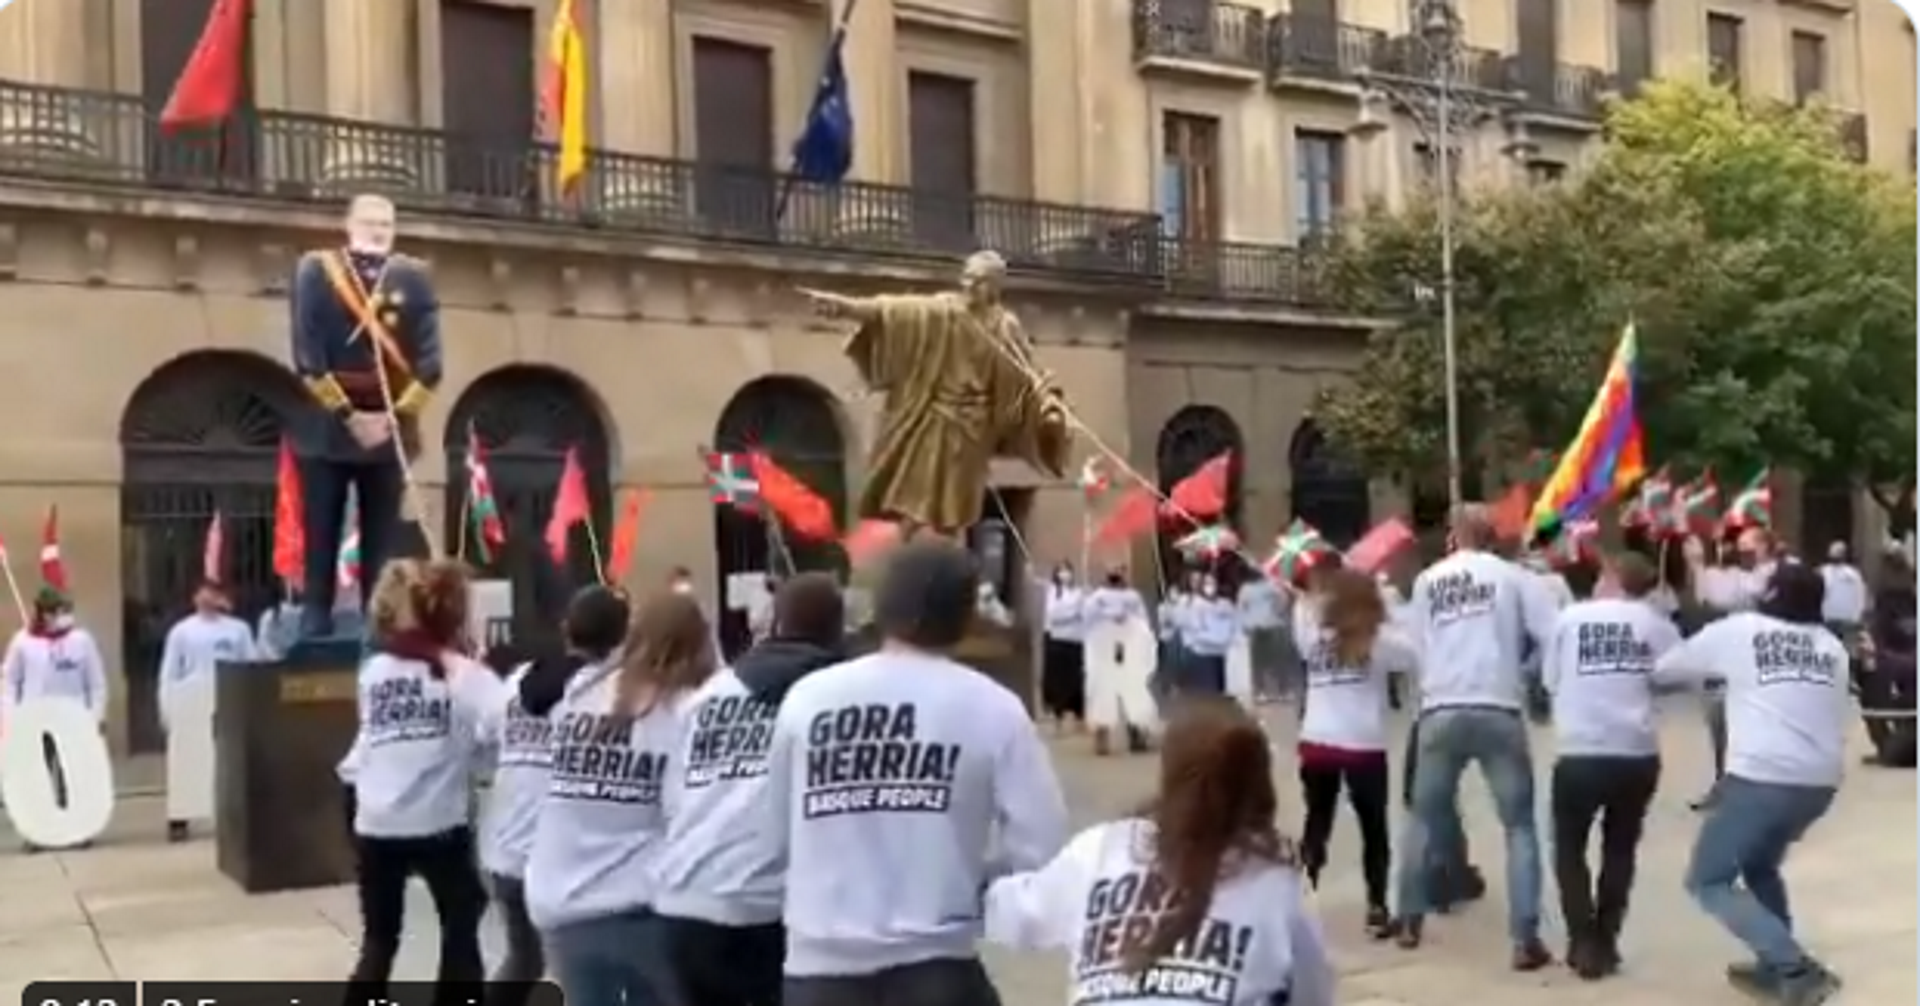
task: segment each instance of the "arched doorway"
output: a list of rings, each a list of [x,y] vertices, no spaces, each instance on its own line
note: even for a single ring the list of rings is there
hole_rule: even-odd
[[[165,744],[157,707],[157,671],[167,631],[188,609],[192,588],[202,578],[205,541],[214,513],[221,516],[225,547],[224,572],[238,615],[251,623],[277,600],[281,589],[271,569],[278,447],[287,424],[315,407],[292,374],[272,360],[242,352],[206,351],[183,355],[159,367],[136,388],[123,411],[119,433],[123,462],[121,495],[122,627],[123,665],[128,691],[129,744],[135,752],[160,750]]]
[[[1158,437],[1155,456],[1160,490],[1165,493],[1223,452],[1232,450],[1225,521],[1242,533],[1244,442],[1239,426],[1225,410],[1213,406],[1191,405],[1178,410],[1163,426]],[[1158,534],[1158,552],[1162,577],[1171,577],[1180,568],[1183,561],[1174,547],[1179,538],[1195,529],[1189,526],[1166,525]]]
[[[829,393],[810,380],[788,375],[772,375],[751,380],[733,394],[717,420],[711,451],[737,454],[759,449],[827,500],[844,527],[847,508],[845,442],[837,405]],[[716,568],[719,581],[714,587],[715,610],[719,612],[722,646],[730,655],[746,644],[750,637],[744,612],[732,610],[725,592],[729,576],[755,572],[786,573],[790,565],[797,570],[843,569],[845,556],[835,544],[794,542],[783,537],[756,512],[745,512],[731,505],[714,506]]]
[[[1288,457],[1292,485],[1290,502],[1293,517],[1307,522],[1338,548],[1345,549],[1364,535],[1371,525],[1371,503],[1369,482],[1364,472],[1338,453],[1312,418],[1306,418],[1298,425],[1290,441]]]
[[[1855,516],[1855,487],[1844,475],[1829,473],[1809,473],[1802,481],[1800,497],[1800,554],[1807,562],[1823,562],[1831,543],[1844,542],[1851,552],[1857,550]]]
[[[611,533],[610,433],[599,402],[590,389],[574,375],[548,366],[515,364],[489,372],[470,385],[453,404],[444,435],[447,474],[445,494],[445,547],[464,556],[482,575],[509,580],[514,594],[514,642],[522,647],[537,647],[553,641],[558,619],[571,592],[600,578],[594,542],[604,551]],[[571,534],[565,566],[557,566],[550,557],[544,536],[569,449],[576,449],[586,476],[594,532],[576,526]],[[483,555],[470,519],[466,462],[470,430],[482,445],[507,538],[496,554]]]

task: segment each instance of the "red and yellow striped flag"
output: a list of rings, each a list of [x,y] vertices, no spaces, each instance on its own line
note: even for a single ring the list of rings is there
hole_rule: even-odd
[[[542,116],[558,145],[557,179],[563,192],[572,192],[586,169],[586,73],[585,40],[575,13],[575,0],[559,0],[549,36],[549,63],[541,100]]]

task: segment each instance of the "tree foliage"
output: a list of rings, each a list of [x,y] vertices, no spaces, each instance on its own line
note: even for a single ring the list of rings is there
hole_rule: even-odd
[[[1532,449],[1559,449],[1578,426],[1623,323],[1634,320],[1641,340],[1639,410],[1654,461],[1740,474],[1773,463],[1874,484],[1911,483],[1915,429],[1915,192],[1910,182],[1851,162],[1838,144],[1835,119],[1823,109],[1759,105],[1706,85],[1664,82],[1609,110],[1604,146],[1588,171],[1564,183],[1463,192],[1454,209],[1456,343],[1464,448],[1470,463],[1505,471]],[[1331,254],[1330,281],[1361,309],[1395,320],[1371,342],[1355,382],[1325,395],[1317,412],[1335,440],[1370,468],[1425,477],[1444,465],[1445,406],[1439,298],[1414,294],[1440,285],[1439,207],[1429,197],[1395,212],[1373,208],[1350,228]]]

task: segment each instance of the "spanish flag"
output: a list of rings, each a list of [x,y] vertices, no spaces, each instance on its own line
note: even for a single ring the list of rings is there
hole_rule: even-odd
[[[1549,539],[1561,528],[1585,520],[1610,501],[1633,490],[1646,475],[1643,440],[1635,402],[1638,365],[1637,338],[1633,324],[1626,325],[1600,387],[1581,426],[1532,507],[1531,525],[1536,538]]]
[[[550,32],[548,74],[541,98],[542,116],[558,144],[558,181],[563,192],[571,193],[586,170],[586,65],[584,37],[575,14],[575,0],[559,0]]]

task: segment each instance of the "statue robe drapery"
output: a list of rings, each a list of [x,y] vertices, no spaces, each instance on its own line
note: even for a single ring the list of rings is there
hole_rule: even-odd
[[[1000,307],[976,316],[960,294],[880,296],[861,302],[869,318],[849,340],[845,349],[866,384],[885,396],[857,513],[863,519],[901,520],[943,533],[958,533],[980,519],[990,462],[995,457],[1015,457],[1056,478],[1064,476],[1071,436],[1063,424],[1047,422],[1043,416],[1050,390],[1014,362],[1017,358],[1033,370],[1032,347],[1014,315]]]

